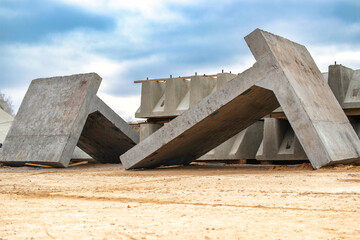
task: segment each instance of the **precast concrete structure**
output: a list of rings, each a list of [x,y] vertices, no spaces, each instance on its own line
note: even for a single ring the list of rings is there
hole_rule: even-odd
[[[256,155],[256,159],[262,161],[307,160],[308,158],[292,128],[289,122],[285,119],[269,118],[265,118],[263,141]],[[350,122],[358,136],[360,136],[359,128],[360,124],[360,96],[359,92],[360,86],[360,70],[353,70],[341,65],[330,65],[328,73],[323,74],[324,79],[328,84],[333,93],[348,117]],[[274,116],[280,116],[282,112],[281,108],[274,111]]]
[[[128,151],[120,156],[121,161],[126,169],[144,168],[151,168],[163,165],[171,165],[186,164],[196,159],[254,123],[277,108],[281,106],[312,165],[316,169],[326,165],[341,163],[360,163],[360,141],[329,86],[324,82],[322,75],[306,48],[301,45],[264,31],[257,29],[244,38],[256,60],[253,66],[228,82],[222,87],[205,98]]]
[[[0,109],[0,141],[1,147],[11,126],[13,122],[14,118],[11,114],[5,111],[1,108]],[[77,147],[76,147],[73,154],[72,159],[79,159],[85,160],[92,159],[90,156]]]
[[[173,119],[196,104],[204,98],[222,87],[226,83],[238,75],[227,73],[218,73],[216,77],[201,76],[199,75],[191,76],[191,80],[173,78],[169,78],[165,82],[147,81],[142,82],[141,106],[134,115],[139,118],[146,118],[151,120],[141,125],[140,136],[140,142],[159,129],[164,125],[163,119]],[[197,159],[201,161],[214,160],[224,160],[255,159],[256,153],[261,143],[263,131],[263,120],[244,130]]]
[[[119,163],[119,156],[135,145],[139,139],[138,133],[134,130],[104,103],[96,95],[102,79],[95,73],[68,76],[38,79],[32,81],[11,126],[3,145],[0,161],[10,165],[22,165],[26,163],[37,163],[61,167],[67,167],[77,145],[94,159],[101,162]]]

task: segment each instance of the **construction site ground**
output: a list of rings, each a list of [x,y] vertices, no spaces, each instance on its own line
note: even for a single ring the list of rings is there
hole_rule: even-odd
[[[0,166],[0,239],[360,239],[360,166],[343,166],[327,167],[314,171],[309,164],[290,166],[239,165],[196,163],[188,166],[163,168],[141,171],[126,171],[118,164],[86,164],[65,169],[26,167],[12,167]]]

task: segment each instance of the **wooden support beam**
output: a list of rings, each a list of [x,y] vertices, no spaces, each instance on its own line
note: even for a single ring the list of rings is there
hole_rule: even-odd
[[[143,80],[139,80],[133,82],[135,83],[140,83],[148,81],[166,81],[171,78],[160,78],[159,79],[155,79]],[[183,77],[176,77],[172,79],[189,79],[192,77],[190,76],[185,76]],[[211,75],[202,75],[205,77],[216,77],[217,75],[218,74],[215,74]]]
[[[273,112],[263,117],[264,118],[270,118],[283,119],[287,119],[286,114],[285,116],[284,112]],[[356,109],[343,109],[344,112],[346,116],[360,116],[360,109],[358,108],[354,108]]]
[[[25,163],[26,166],[38,167],[49,168],[53,168],[55,167],[47,165],[39,164],[29,163]]]

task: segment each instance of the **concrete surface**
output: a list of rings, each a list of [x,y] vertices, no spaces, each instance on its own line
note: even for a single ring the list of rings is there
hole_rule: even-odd
[[[140,127],[140,141],[142,141],[148,137],[159,129],[164,126],[164,124],[148,123],[144,124],[141,124]]]
[[[142,168],[150,168],[162,165],[187,164],[220,144],[255,122],[262,117],[276,109],[280,103],[314,168],[337,163],[359,162],[360,152],[360,142],[357,136],[329,87],[323,80],[322,76],[311,56],[305,47],[278,36],[257,29],[246,37],[244,37],[257,62],[252,67],[224,85],[223,87],[206,97],[193,107],[169,123],[139,144],[124,154],[120,158],[126,169]]]
[[[135,116],[151,119],[155,118],[158,120],[172,118],[176,117],[197,103],[202,99],[223,86],[227,82],[235,77],[235,74],[227,73],[218,73],[216,77],[192,76],[190,80],[169,78],[166,82],[160,83],[148,81],[142,83],[141,105]],[[255,159],[257,148],[261,143],[262,137],[263,125],[260,123],[254,125],[260,127],[257,129],[253,128],[248,130],[246,129],[207,153],[199,158],[201,161],[216,160]],[[142,125],[140,133],[140,142],[164,125],[152,125],[147,123]]]
[[[266,118],[265,123],[263,143],[259,149],[255,159],[260,160],[275,161],[280,160],[307,160],[308,158],[305,153],[289,122],[285,119],[274,119]],[[323,73],[324,81],[329,84],[330,87],[336,98],[344,110],[354,110],[350,114],[355,114],[360,115],[356,112],[360,105],[360,99],[358,95],[358,91],[360,86],[360,70],[353,70],[341,65],[329,65],[329,73]],[[357,128],[360,124],[360,119],[355,116],[348,116],[350,122],[358,136]],[[282,112],[281,107],[275,111]]]
[[[78,144],[79,147],[96,160],[105,163],[120,163],[119,156],[134,146],[139,142],[139,134],[119,116],[99,98],[96,95],[93,100],[92,106],[84,127],[83,128]]]
[[[201,161],[216,160],[230,160],[251,159],[256,159],[256,154],[262,141],[263,137],[264,121],[258,121],[253,124],[247,128],[226,141],[199,158],[197,159]]]
[[[88,136],[95,138],[94,140],[102,146],[107,146],[113,144],[108,142],[118,137],[123,139],[122,126],[123,122],[111,122],[120,118],[114,117],[115,113],[104,104],[100,104],[96,94],[101,82],[101,78],[95,73],[68,76],[38,79],[32,81],[24,98],[12,125],[4,142],[3,149],[0,161],[10,165],[22,165],[29,162],[50,165],[58,167],[67,167],[80,137],[82,141],[79,145],[86,152],[96,160],[103,161],[99,154],[95,154],[91,146],[92,142],[84,143]],[[109,123],[109,127],[117,126],[111,134],[117,133],[115,138],[113,135],[105,137],[102,135],[97,136],[85,125],[89,123],[98,124],[106,124],[103,122],[93,122],[91,113],[96,113],[97,110],[104,111],[104,116],[110,116]],[[132,141],[138,141],[138,137],[135,132],[132,132],[125,127],[125,133],[131,133]],[[118,149],[106,148],[113,154],[122,152]],[[124,151],[128,149],[128,139],[126,139],[126,143]],[[118,147],[121,142],[113,145]],[[115,161],[113,156],[109,161]],[[104,127],[104,131],[109,130]],[[103,151],[103,148],[97,151]]]
[[[8,132],[9,131],[14,119],[14,117],[9,113],[0,108],[0,142],[2,145],[4,141]],[[76,147],[72,156],[72,159],[92,159],[90,156],[77,147]]]

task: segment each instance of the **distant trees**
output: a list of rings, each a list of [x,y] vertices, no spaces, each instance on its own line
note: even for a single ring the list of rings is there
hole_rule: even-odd
[[[0,92],[0,108],[4,110],[6,112],[7,112],[13,116],[14,116],[14,111],[11,99],[4,94],[5,93]]]

